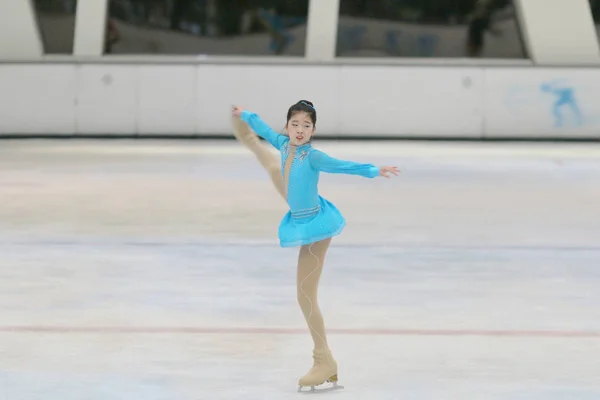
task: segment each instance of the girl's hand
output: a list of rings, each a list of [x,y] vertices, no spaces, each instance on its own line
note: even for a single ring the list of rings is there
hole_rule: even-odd
[[[232,116],[240,118],[243,111],[244,111],[242,107],[237,106],[233,106],[232,111]]]
[[[388,166],[390,167],[385,166],[387,167],[381,167],[379,171],[380,176],[382,176],[389,179],[390,177],[389,173],[397,176],[399,172],[398,168],[394,166]]]

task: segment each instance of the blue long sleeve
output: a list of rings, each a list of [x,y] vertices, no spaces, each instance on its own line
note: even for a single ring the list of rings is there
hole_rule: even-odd
[[[280,134],[276,132],[263,121],[257,114],[244,110],[241,114],[242,121],[246,122],[255,133],[259,136],[266,140],[274,147],[279,150],[284,143],[288,140],[288,137]]]
[[[357,175],[369,178],[373,178],[379,176],[379,168],[371,164],[365,164],[336,159],[319,150],[313,150],[310,154],[309,160],[313,168],[320,171],[328,173],[335,173]]]

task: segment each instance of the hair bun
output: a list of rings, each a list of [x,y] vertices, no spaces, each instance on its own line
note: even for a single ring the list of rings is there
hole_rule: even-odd
[[[296,104],[304,104],[309,106],[313,108],[314,108],[314,104],[310,101],[306,100],[301,100]]]

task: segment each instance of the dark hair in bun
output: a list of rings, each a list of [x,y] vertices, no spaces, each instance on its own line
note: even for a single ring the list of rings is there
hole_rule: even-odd
[[[317,117],[316,110],[312,102],[305,100],[300,100],[295,104],[290,107],[287,114],[287,121],[289,121],[293,115],[299,112],[306,112],[310,117],[312,122],[316,127]]]

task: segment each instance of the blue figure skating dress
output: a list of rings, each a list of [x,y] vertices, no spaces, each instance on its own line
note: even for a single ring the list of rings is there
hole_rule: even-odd
[[[299,146],[291,146],[289,138],[274,131],[257,115],[247,111],[243,111],[241,117],[258,135],[266,140],[281,153],[281,169],[286,197],[290,209],[283,218],[278,229],[278,235],[281,247],[292,247],[306,245],[339,235],[347,223],[339,210],[330,202],[318,194],[319,172],[352,174],[370,178],[379,177],[379,168],[371,164],[362,164],[333,158],[322,152],[313,148],[310,143]]]

